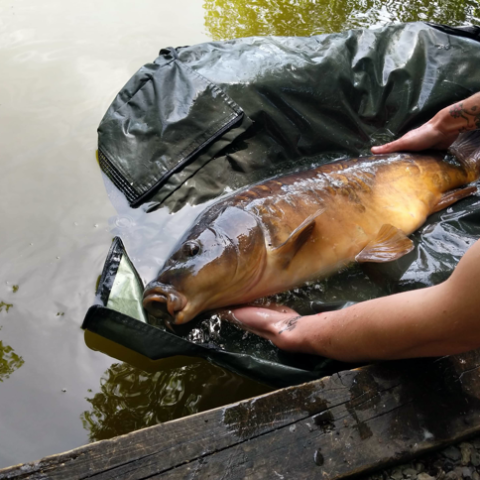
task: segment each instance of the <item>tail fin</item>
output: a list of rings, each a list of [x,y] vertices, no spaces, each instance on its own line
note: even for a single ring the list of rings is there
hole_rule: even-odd
[[[474,173],[476,180],[480,175],[480,129],[460,134],[455,142],[451,146],[449,150],[468,171]]]

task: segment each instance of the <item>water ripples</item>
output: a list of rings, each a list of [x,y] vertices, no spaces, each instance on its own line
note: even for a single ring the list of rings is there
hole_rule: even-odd
[[[421,21],[426,21],[454,26],[480,24],[480,8],[476,0],[449,0],[432,2],[428,0],[348,0],[344,1],[324,0],[293,0],[286,2],[281,0],[206,0],[204,4],[205,14],[205,25],[214,41],[249,36],[277,35],[284,36],[307,36],[328,33],[340,32],[349,29],[359,28],[380,27],[391,23]]]

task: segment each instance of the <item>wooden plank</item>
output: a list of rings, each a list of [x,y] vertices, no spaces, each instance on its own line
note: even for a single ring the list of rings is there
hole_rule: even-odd
[[[412,457],[480,432],[480,350],[452,357],[383,363],[356,370],[346,371],[321,380],[281,390],[259,397],[86,446],[30,464],[0,470],[0,479],[96,479],[221,479],[308,478],[337,479],[408,460]]]

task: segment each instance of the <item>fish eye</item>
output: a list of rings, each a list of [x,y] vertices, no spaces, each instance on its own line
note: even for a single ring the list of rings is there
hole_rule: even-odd
[[[183,251],[187,256],[192,257],[198,254],[200,250],[200,246],[197,243],[193,242],[186,242],[183,247]]]

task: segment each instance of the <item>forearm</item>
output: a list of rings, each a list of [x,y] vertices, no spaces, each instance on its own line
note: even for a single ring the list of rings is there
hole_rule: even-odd
[[[436,128],[445,135],[449,135],[456,134],[477,129],[480,129],[480,92],[479,92],[466,99],[443,109],[434,116],[430,122]]]
[[[258,307],[245,307],[234,310],[232,318],[244,328],[272,341],[277,347],[288,351],[315,354],[343,361],[351,362],[434,356],[454,354],[480,347],[480,298],[475,290],[480,274],[480,243],[477,243],[462,260],[451,278],[440,285],[366,301],[341,310],[306,316],[301,316],[287,308],[279,307],[275,310]]]
[[[277,339],[285,344],[290,350],[308,352],[346,361],[357,361],[436,356],[458,353],[480,347],[480,298],[477,291],[480,277],[480,240],[469,249],[449,279],[443,283],[433,287],[402,293],[360,303],[343,310],[303,317],[296,322],[296,327],[288,332],[290,337],[286,339],[279,339],[283,334],[277,334]]]
[[[456,324],[451,320],[457,302],[446,302],[439,306],[439,299],[448,295],[446,285],[442,284],[434,287],[395,295],[360,303],[342,310],[304,317],[298,321],[296,329],[291,331],[290,342],[294,350],[316,354],[344,361],[364,361],[432,356],[456,353],[471,349],[470,338],[460,338],[456,331]]]

